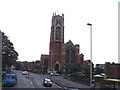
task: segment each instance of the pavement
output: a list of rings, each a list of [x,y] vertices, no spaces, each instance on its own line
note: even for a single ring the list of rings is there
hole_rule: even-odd
[[[89,88],[89,86],[81,84],[82,83],[73,82],[67,79],[65,79],[61,76],[51,76],[52,83],[53,82],[56,84],[61,87],[67,86],[68,88],[68,86],[71,87],[84,88]]]

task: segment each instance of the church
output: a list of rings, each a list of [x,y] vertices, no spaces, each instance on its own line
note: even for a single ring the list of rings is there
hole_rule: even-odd
[[[83,64],[84,60],[84,56],[81,52],[80,54],[80,48],[79,44],[73,44],[71,40],[69,40],[69,41],[65,43],[64,40],[64,14],[60,15],[56,15],[56,13],[53,13],[52,19],[51,22],[51,27],[50,38],[49,49],[49,53],[48,57],[49,55],[48,64],[48,70],[62,71],[64,70],[64,66],[67,62],[68,63]]]

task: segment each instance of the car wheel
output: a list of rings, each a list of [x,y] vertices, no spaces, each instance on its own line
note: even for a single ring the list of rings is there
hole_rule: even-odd
[[[44,87],[47,85],[43,84]]]
[[[49,86],[52,87],[52,85]]]

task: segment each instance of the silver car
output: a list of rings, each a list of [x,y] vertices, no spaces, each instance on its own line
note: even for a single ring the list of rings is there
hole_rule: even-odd
[[[29,75],[29,72],[28,71],[24,71],[23,70],[22,75]]]
[[[59,74],[57,73],[50,73],[51,76],[59,76]]]
[[[44,78],[43,85],[44,86],[51,87],[52,85],[52,83],[50,79],[46,78]]]

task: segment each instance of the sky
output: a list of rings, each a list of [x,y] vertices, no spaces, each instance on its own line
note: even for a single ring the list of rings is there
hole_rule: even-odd
[[[92,59],[93,63],[98,64],[96,63],[103,64],[106,62],[113,62],[117,63],[118,61],[118,1],[120,0],[0,0],[0,30],[4,32],[9,38],[14,45],[15,49],[19,54],[18,60],[21,61],[31,61],[40,60],[41,53],[42,54],[48,54],[49,52],[50,33],[51,29],[51,22],[53,13],[59,14],[60,15],[64,14],[64,41],[65,43],[70,40],[75,44],[80,44],[80,53],[84,53],[84,60],[89,60],[90,58],[90,26],[87,25],[87,23],[91,23],[92,25]]]

